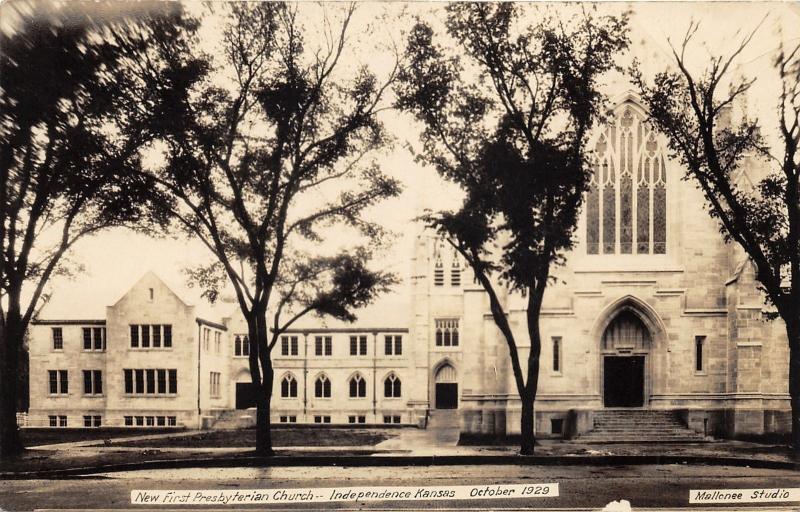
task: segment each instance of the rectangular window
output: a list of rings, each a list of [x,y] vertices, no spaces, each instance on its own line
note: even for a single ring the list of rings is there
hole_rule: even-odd
[[[156,394],[156,371],[153,369],[148,369],[145,371],[146,379],[146,394]]]
[[[136,416],[135,418],[136,426],[144,426],[144,417],[142,416]]]
[[[59,378],[59,383],[60,387],[59,392],[61,394],[68,394],[68,370],[58,370]]]
[[[141,348],[150,348],[150,325],[141,325]]]
[[[167,426],[176,426],[177,424],[176,420],[176,416],[168,416],[167,419]]]
[[[152,344],[153,348],[161,348],[161,325],[152,325]]]
[[[49,394],[58,394],[58,378],[56,370],[48,370],[49,382]]]
[[[562,419],[551,419],[551,434],[562,434],[563,432],[563,426],[564,420]]]
[[[331,416],[327,415],[323,416],[314,416],[314,422],[317,423],[331,423]]]
[[[332,356],[332,336],[315,336],[315,356]]]
[[[48,416],[49,422],[49,426],[52,427],[57,427],[58,425],[58,419],[56,415],[50,415]]]
[[[157,393],[161,394],[165,394],[167,389],[166,378],[166,369],[157,369]]]
[[[383,418],[383,423],[388,424],[400,424],[401,422],[401,416],[399,415],[384,415]]]
[[[53,350],[63,350],[63,331],[61,327],[53,327],[52,330]]]
[[[561,373],[562,369],[561,358],[562,346],[561,348],[562,341],[562,337],[552,337],[552,353],[553,357],[552,366],[552,371],[555,373]]]
[[[84,423],[84,427],[96,428],[101,426],[101,416],[97,415],[83,415]]]
[[[155,426],[155,417],[153,416],[148,416],[144,419],[146,419],[146,426],[152,427]]]
[[[209,378],[210,384],[210,396],[213,398],[220,398],[220,380],[221,374],[218,372],[210,372]]]
[[[367,355],[367,336],[350,336],[350,355],[357,356],[363,356]]]
[[[402,337],[398,335],[394,336],[388,335],[385,338],[385,355],[402,355]]]
[[[127,426],[133,426],[133,416],[124,416],[124,425]]]
[[[163,326],[163,344],[164,348],[172,348],[172,325],[168,324]]]
[[[297,336],[283,336],[281,339],[281,356],[295,356],[299,355],[299,345]]]
[[[695,372],[700,373],[705,372],[705,363],[704,356],[706,340],[706,336],[695,336]]]
[[[169,394],[177,394],[177,370],[175,369],[168,370],[169,382]]]
[[[83,351],[103,351],[105,348],[105,338],[104,334],[105,328],[93,328],[85,327],[82,329],[83,337]]]
[[[102,380],[102,370],[83,370],[84,384],[84,394],[89,395],[100,395],[103,393]]]
[[[454,346],[458,346],[460,341],[459,336],[459,319],[435,319],[435,342],[436,346],[442,346],[447,347]]]
[[[124,372],[124,385],[126,394],[131,394],[134,392],[133,383],[133,370],[125,369]]]
[[[131,348],[139,348],[139,325],[130,325],[130,334]]]
[[[144,394],[145,392],[144,369],[134,369],[135,383],[135,394]]]
[[[99,351],[105,350],[105,340],[106,328],[93,328],[93,335],[94,339],[93,342],[93,346],[94,350]]]
[[[58,417],[59,423],[59,427],[66,427],[68,426],[68,422],[67,417],[66,415],[59,415]]]
[[[163,427],[166,423],[165,422],[165,417],[163,416],[159,416],[156,418],[157,422],[157,426]]]

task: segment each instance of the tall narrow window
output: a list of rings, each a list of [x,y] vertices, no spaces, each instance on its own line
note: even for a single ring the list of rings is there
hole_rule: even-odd
[[[172,348],[172,325],[168,324],[163,326],[163,346],[166,348]]]
[[[552,368],[554,373],[561,373],[562,369],[561,360],[561,355],[562,349],[561,344],[562,340],[561,337],[552,337],[552,356],[553,354]]]
[[[150,348],[150,325],[141,325],[141,348]]]
[[[695,372],[701,373],[705,371],[705,363],[704,356],[706,340],[706,336],[695,336]]]
[[[53,327],[52,330],[53,350],[63,350],[63,331],[61,327]]]
[[[392,373],[385,379],[384,384],[384,397],[389,398],[401,398],[401,381],[396,375]]]
[[[323,374],[318,377],[315,381],[315,398],[331,398],[331,383],[329,379]]]
[[[83,350],[92,350],[92,328],[82,328],[83,338]]]
[[[281,380],[281,398],[297,398],[297,382],[292,374],[288,374]]]
[[[438,287],[444,286],[444,267],[441,258],[437,257],[434,267],[434,285]]]
[[[161,348],[161,325],[152,325],[152,344],[153,348]]]
[[[454,254],[451,266],[451,286],[455,287],[459,287],[461,284],[461,270],[459,260],[456,254]]]
[[[299,353],[298,336],[282,336],[281,341],[281,356],[297,356]]]
[[[130,344],[131,348],[139,348],[139,325],[130,325]]]
[[[177,369],[168,369],[169,383],[169,388],[168,392],[171,394],[177,394]]]
[[[362,398],[366,397],[366,382],[360,374],[356,374],[350,379],[349,384],[349,396],[352,398]]]
[[[586,200],[586,241],[588,254],[666,254],[666,171],[664,151],[653,128],[647,123],[645,117],[633,103],[627,101],[617,109],[595,144],[594,151],[593,175],[590,180]]]
[[[350,336],[350,355],[357,356],[363,356],[367,355],[367,336]]]

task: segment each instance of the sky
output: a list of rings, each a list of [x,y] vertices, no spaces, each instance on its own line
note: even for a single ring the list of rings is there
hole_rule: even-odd
[[[626,66],[634,55],[642,62],[645,77],[671,64],[669,40],[679,44],[691,21],[701,22],[688,56],[690,67],[698,71],[707,64],[709,55],[730,51],[743,35],[757,28],[756,36],[741,56],[737,73],[758,77],[747,106],[750,112],[768,121],[773,109],[776,81],[771,79],[770,58],[780,38],[787,42],[798,41],[800,29],[800,5],[787,3],[747,2],[617,3],[600,5],[600,11],[617,12],[632,9],[631,51],[619,61]],[[55,278],[50,285],[52,297],[41,313],[42,318],[91,318],[104,316],[104,306],[112,304],[148,270],[157,273],[191,303],[202,303],[197,289],[187,289],[183,269],[210,261],[211,255],[199,241],[159,233],[143,234],[121,229],[102,233],[80,242],[71,255],[71,259],[83,265],[85,271],[71,279]],[[381,117],[396,140],[394,147],[381,156],[379,162],[384,171],[403,183],[403,194],[371,209],[368,213],[396,235],[391,247],[375,261],[375,267],[396,272],[403,281],[392,297],[383,299],[384,303],[401,304],[405,301],[413,239],[421,227],[413,220],[427,208],[436,210],[457,208],[462,195],[456,186],[441,179],[433,169],[417,163],[409,148],[420,149],[419,127],[409,116],[395,112],[384,112]],[[345,65],[352,66],[366,62],[379,73],[386,73],[391,63],[391,42],[402,42],[404,31],[417,15],[432,22],[435,27],[441,27],[443,3],[403,3],[361,2],[352,32],[353,51]],[[211,52],[219,40],[219,19],[212,16],[203,30],[203,41]],[[629,88],[623,76],[607,77],[607,91],[621,92]],[[313,34],[321,7],[307,3],[306,17]],[[190,4],[190,8],[199,9],[198,4]]]

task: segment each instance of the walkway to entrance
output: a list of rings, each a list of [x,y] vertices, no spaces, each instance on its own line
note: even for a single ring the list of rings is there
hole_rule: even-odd
[[[441,448],[452,448],[457,446],[460,433],[459,420],[459,414],[457,410],[433,410],[430,414],[429,424],[426,429],[405,428],[400,430],[400,435],[377,444],[374,448],[385,450],[406,450],[413,448],[415,455],[436,455]]]

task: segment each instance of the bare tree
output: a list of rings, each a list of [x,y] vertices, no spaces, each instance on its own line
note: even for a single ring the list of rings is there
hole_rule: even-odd
[[[800,202],[800,157],[797,150],[800,139],[800,44],[788,51],[781,46],[774,61],[775,78],[780,84],[780,92],[776,99],[779,139],[775,144],[768,144],[759,120],[746,118],[728,122],[726,111],[750,91],[756,79],[741,79],[734,76],[735,63],[757,32],[746,35],[728,55],[712,56],[708,67],[700,73],[690,71],[685,57],[700,24],[692,23],[678,48],[672,47],[677,70],[658,73],[650,86],[638,71],[635,76],[654,123],[667,135],[670,148],[685,166],[687,174],[704,193],[710,214],[719,221],[721,231],[727,240],[739,244],[755,266],[757,279],[764,294],[785,324],[790,354],[789,381],[792,415],[792,442],[795,456],[800,456]],[[747,156],[760,157],[767,161],[767,169],[754,188],[739,178],[747,165]]]

